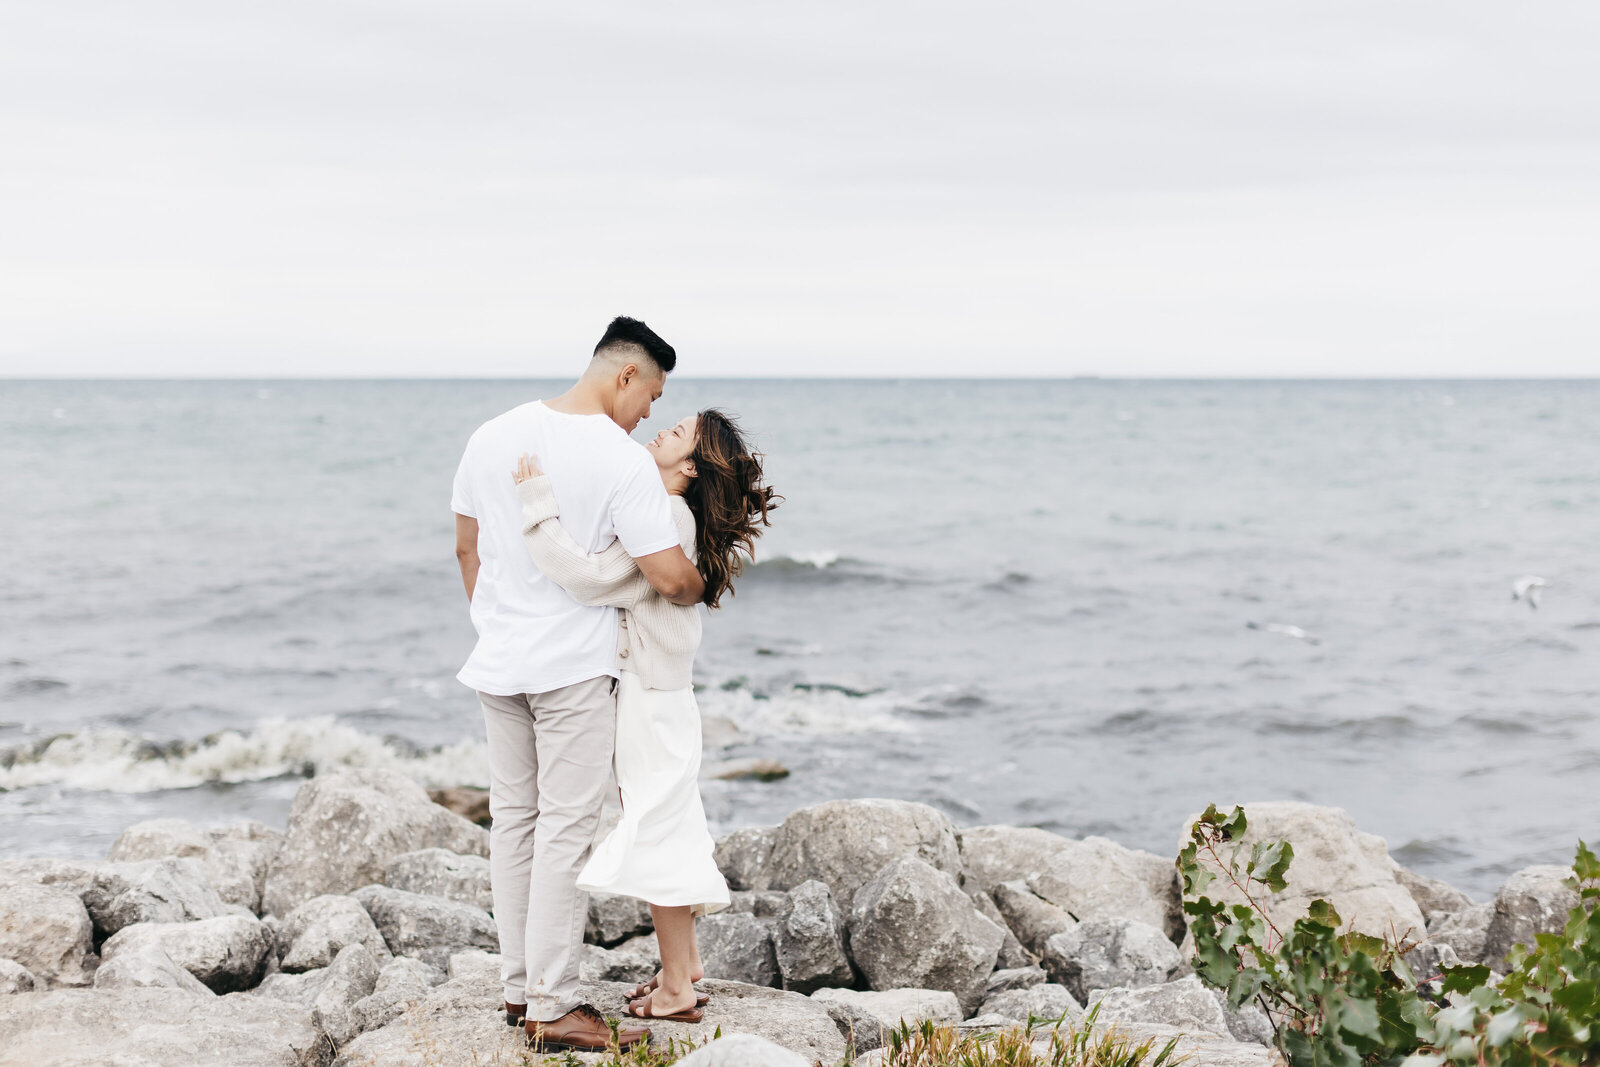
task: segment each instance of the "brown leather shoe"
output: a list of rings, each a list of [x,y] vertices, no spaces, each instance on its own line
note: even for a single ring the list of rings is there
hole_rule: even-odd
[[[610,1027],[605,1018],[598,1010],[587,1004],[581,1005],[556,1020],[545,1022],[528,1019],[525,1023],[528,1045],[538,1051],[604,1051],[609,1047],[612,1036]],[[626,1050],[636,1044],[651,1040],[648,1029],[619,1029],[616,1036],[619,1049]]]
[[[526,1014],[526,1004],[516,1004],[506,1001],[504,1005],[506,1025],[515,1027],[523,1025]]]

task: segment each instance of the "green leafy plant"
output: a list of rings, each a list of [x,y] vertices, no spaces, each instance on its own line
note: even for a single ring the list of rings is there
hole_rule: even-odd
[[[1273,921],[1262,903],[1285,888],[1294,850],[1288,842],[1242,842],[1249,823],[1241,807],[1223,815],[1212,806],[1197,820],[1177,861],[1196,950],[1195,971],[1205,982],[1225,992],[1234,1008],[1253,1002],[1265,1010],[1274,1025],[1277,1045],[1294,1067],[1443,1067],[1447,1064],[1486,1067],[1585,1067],[1600,1063],[1600,892],[1600,863],[1581,841],[1569,883],[1581,896],[1561,934],[1539,934],[1533,947],[1517,947],[1509,958],[1510,973],[1496,985],[1487,966],[1445,967],[1439,994],[1421,990],[1404,956],[1416,946],[1401,933],[1379,938],[1342,929],[1343,921],[1329,901],[1314,900],[1286,931]],[[1218,882],[1232,889],[1232,904],[1203,894]]]
[[[996,1031],[962,1033],[954,1027],[925,1021],[915,1027],[903,1022],[887,1034],[883,1067],[1178,1067],[1185,1059],[1177,1053],[1177,1038],[1171,1039],[1158,1049],[1154,1040],[1136,1041],[1114,1028],[1100,1032],[1095,1028],[1096,1007],[1080,1024],[1064,1026],[1062,1020],[1030,1018],[1026,1025]],[[1046,1035],[1038,1032],[1044,1024],[1050,1024]]]

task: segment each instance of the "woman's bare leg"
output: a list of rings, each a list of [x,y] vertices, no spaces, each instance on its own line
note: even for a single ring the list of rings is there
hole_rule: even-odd
[[[651,1013],[657,1015],[666,1015],[692,1008],[695,1004],[696,994],[692,984],[703,976],[699,956],[693,916],[688,906],[662,907],[651,904],[650,908],[656,931],[662,964],[657,987],[651,998]]]

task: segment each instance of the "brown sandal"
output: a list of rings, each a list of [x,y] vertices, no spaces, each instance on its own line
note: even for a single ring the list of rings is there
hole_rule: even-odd
[[[645,999],[659,986],[655,978],[646,982],[641,983],[625,995],[625,999],[629,1002]],[[712,998],[709,994],[696,990],[696,1006],[702,1008],[706,1006]]]
[[[663,1015],[653,1014],[652,993],[641,999],[630,1001],[624,1012],[628,1016],[647,1020],[692,1023],[701,1023],[704,1013],[698,1005],[675,1013]]]

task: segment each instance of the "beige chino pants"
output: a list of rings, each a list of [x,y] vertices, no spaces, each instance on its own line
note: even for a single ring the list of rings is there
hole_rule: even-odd
[[[552,1022],[577,1006],[582,942],[587,914],[587,895],[576,888],[576,879],[593,846],[612,767],[616,724],[615,679],[604,676],[545,693],[504,696],[479,693],[485,716],[490,774],[491,884],[502,957],[502,978],[507,1002],[526,1003],[529,1020]]]

